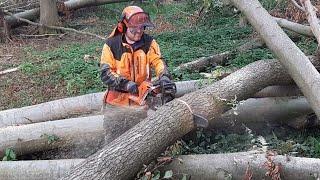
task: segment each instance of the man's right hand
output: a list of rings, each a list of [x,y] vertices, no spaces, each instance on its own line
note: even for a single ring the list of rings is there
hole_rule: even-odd
[[[128,81],[127,86],[126,84],[126,89],[129,93],[134,94],[138,94],[138,87],[136,83],[132,81]]]

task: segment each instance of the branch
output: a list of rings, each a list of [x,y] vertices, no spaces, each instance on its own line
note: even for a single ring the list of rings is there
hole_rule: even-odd
[[[317,10],[312,4],[310,1],[311,0],[300,0],[301,3],[306,10],[307,19],[310,24],[311,28],[312,31],[318,42],[318,47],[320,44],[320,26],[319,21],[316,14],[316,10]]]
[[[305,12],[305,9],[296,2],[296,0],[291,0],[291,1],[295,7],[296,7],[302,11]]]
[[[61,30],[64,31],[68,31],[80,34],[86,35],[93,36],[100,39],[104,40],[107,39],[103,37],[92,33],[79,31],[71,28],[67,28],[56,26],[49,26],[42,24],[33,22],[23,18],[21,18],[11,13],[6,11],[5,14],[9,15],[15,18],[20,21],[33,25],[41,27],[45,27],[51,29]]]

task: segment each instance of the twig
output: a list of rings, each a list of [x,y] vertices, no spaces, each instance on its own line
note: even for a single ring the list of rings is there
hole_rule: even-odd
[[[48,34],[34,35],[21,34],[18,36],[25,37],[40,37],[55,36],[59,36],[59,37],[64,35],[66,34]]]
[[[17,67],[15,68],[13,68],[2,71],[0,71],[0,75],[2,75],[13,72],[17,71],[21,68]]]
[[[302,11],[305,12],[305,8],[304,8],[297,3],[296,0],[291,0],[291,1],[293,4],[295,6]]]
[[[9,12],[5,11],[5,14],[9,15],[15,18],[20,21],[33,25],[41,27],[45,27],[51,29],[61,30],[64,31],[68,31],[80,34],[86,35],[93,36],[100,39],[104,40],[107,39],[103,37],[96,34],[94,34],[92,33],[79,31],[71,28],[68,28],[56,26],[50,26],[38,23],[33,22],[27,19],[21,18]]]
[[[0,57],[13,57],[13,55],[0,55]]]

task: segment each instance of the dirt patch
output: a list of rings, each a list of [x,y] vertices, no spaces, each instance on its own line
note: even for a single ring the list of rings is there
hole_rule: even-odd
[[[282,9],[276,8],[269,13],[272,15],[278,17],[283,18],[299,23],[307,23],[306,14],[295,6],[290,2],[286,3],[288,4],[286,8]],[[319,10],[320,10],[320,3],[319,1],[311,0],[312,4]],[[320,16],[320,11],[318,11],[317,14],[317,16]]]

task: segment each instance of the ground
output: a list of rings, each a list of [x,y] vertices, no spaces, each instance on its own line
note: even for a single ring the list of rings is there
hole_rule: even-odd
[[[104,41],[96,38],[67,32],[63,34],[44,37],[28,37],[24,36],[36,31],[34,26],[23,26],[12,31],[12,37],[9,42],[0,44],[0,70],[16,67],[20,67],[19,71],[0,76],[0,87],[1,91],[0,102],[0,110],[15,108],[36,104],[62,98],[95,92],[103,91],[105,88],[100,81],[98,63]],[[149,32],[157,39],[163,55],[168,62],[170,70],[182,63],[191,61],[197,58],[231,50],[257,36],[250,26],[239,27],[238,23],[240,14],[234,12],[228,7],[201,4],[200,1],[173,1],[160,5],[152,1],[147,1],[139,5],[148,10],[156,28]],[[226,134],[207,132],[200,130],[188,138],[181,141],[184,148],[181,153],[204,153],[231,152],[250,149],[255,145],[256,135],[245,134]],[[62,19],[65,26],[106,36],[115,26],[121,11],[128,3],[121,3],[85,9],[74,12],[71,17]],[[320,157],[319,137],[316,133],[296,132],[286,129],[294,134],[287,137],[275,133],[267,138],[272,147],[283,153],[296,152],[309,157]],[[225,68],[242,67],[256,60],[273,58],[272,53],[266,48],[259,48],[243,53],[236,54]],[[263,3],[272,14],[299,22],[304,23],[303,16],[290,5],[276,1],[264,0]],[[301,36],[296,43],[308,56],[315,51],[317,45],[314,39]],[[197,79],[202,77],[198,72],[173,72],[175,80]],[[208,67],[207,72],[213,71],[216,67]],[[240,142],[241,147],[234,145],[233,141]],[[197,139],[192,140],[193,136]]]

